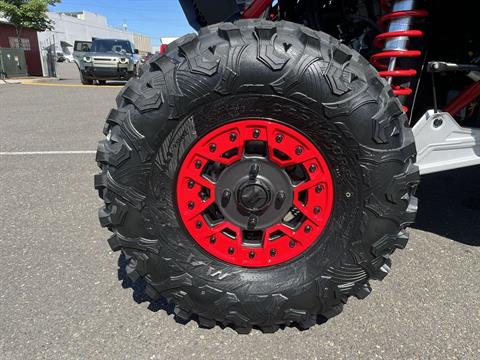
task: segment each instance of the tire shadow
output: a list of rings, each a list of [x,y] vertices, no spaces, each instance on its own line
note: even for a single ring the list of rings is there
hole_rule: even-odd
[[[126,269],[127,263],[127,259],[123,253],[119,255],[118,264],[118,278],[121,282],[122,287],[125,289],[132,289],[133,293],[132,295],[133,299],[136,303],[141,304],[147,302],[149,303],[147,308],[153,312],[158,312],[159,310],[163,310],[169,315],[174,314],[174,308],[171,304],[170,305],[164,297],[158,300],[152,300],[145,292],[146,283],[141,277],[136,281],[132,281],[127,275]],[[176,320],[182,320],[175,317],[176,322],[186,323],[183,321],[178,321]]]
[[[439,235],[469,246],[480,246],[480,166],[469,167],[435,174],[423,175],[417,193],[419,200],[419,208],[417,218],[413,228]]]

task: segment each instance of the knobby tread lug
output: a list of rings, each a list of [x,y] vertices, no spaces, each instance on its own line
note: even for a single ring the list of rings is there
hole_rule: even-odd
[[[126,117],[126,115],[125,111],[121,111],[116,109],[111,109],[107,117],[105,126],[103,131],[104,135],[107,135],[110,128],[115,125],[121,126],[121,125]]]
[[[133,146],[137,151],[142,161],[145,162],[149,160],[153,155],[154,151],[150,146],[144,135],[139,132],[132,123],[130,110],[120,110],[112,109],[109,114],[106,121],[106,125],[104,128],[104,134],[107,135],[109,131],[113,126],[118,125],[122,130],[125,134]]]
[[[303,310],[291,308],[284,311],[283,319],[286,321],[298,323],[304,320],[307,316],[307,311]]]
[[[302,330],[307,330],[316,325],[317,321],[317,316],[315,315],[307,315],[307,317],[305,319],[298,322],[298,327]]]
[[[356,286],[354,288],[352,292],[354,296],[358,299],[364,299],[369,295],[371,294],[372,290],[372,289],[368,283],[364,283]]]
[[[230,23],[224,23],[219,26],[218,31],[219,36],[228,41],[230,46],[228,51],[228,55],[221,81],[215,86],[215,91],[225,95],[230,93],[235,84],[236,80],[240,75],[240,63],[242,59],[242,56],[248,45],[243,38],[240,29],[236,26]]]
[[[130,111],[128,111],[125,116],[124,122],[123,122],[121,127],[125,134],[132,144],[137,151],[141,159],[141,161],[145,162],[151,159],[154,153],[145,136],[140,133],[135,127],[132,122],[131,118]]]
[[[201,328],[210,329],[214,328],[216,325],[216,321],[212,319],[204,318],[206,317],[199,316],[198,319],[199,325]]]
[[[291,58],[288,55],[280,53],[272,46],[275,39],[277,35],[277,31],[276,26],[272,23],[268,23],[264,25],[259,25],[255,26],[255,34],[258,43],[257,48],[257,59],[268,67],[274,71],[281,71]]]
[[[113,143],[105,138],[104,140],[100,141],[97,148],[96,159],[97,163],[103,163],[107,165],[111,165],[115,167],[119,167],[124,162],[130,158],[130,150],[126,144],[122,143]]]
[[[329,86],[333,94],[339,96],[351,91],[351,87],[348,83],[352,80],[350,79],[351,73],[346,73],[345,69],[351,57],[339,57],[346,62],[342,63],[338,63],[335,59],[335,53],[341,51],[337,48],[332,50],[331,48],[330,61],[323,75],[326,79]],[[348,76],[348,81],[345,81],[345,76]]]
[[[125,269],[128,277],[132,282],[135,282],[141,277],[138,271],[137,270],[137,265],[135,260],[133,259],[131,259],[128,263]]]
[[[147,284],[145,288],[145,293],[149,298],[153,300],[157,300],[161,299],[161,295],[160,294],[154,287],[147,283]]]
[[[119,183],[114,179],[110,173],[111,172],[107,170],[95,176],[94,181],[96,190],[104,190],[104,189],[113,193],[120,197],[137,209],[140,210],[144,207],[145,203],[146,196],[134,188],[130,186],[126,186]]]
[[[398,234],[394,235],[385,235],[374,243],[372,245],[372,254],[377,257],[385,253],[393,252],[396,249],[404,249],[406,246],[409,239],[409,236],[406,230],[401,230]]]
[[[155,254],[159,254],[158,243],[158,239],[149,239],[140,237],[136,238],[127,237],[121,234],[115,230],[113,234],[108,241],[113,251],[117,251],[121,249],[133,249],[141,251],[147,251]]]
[[[177,305],[174,309],[174,312],[176,316],[184,321],[189,321],[192,315],[189,311],[185,310],[178,306]]]
[[[340,314],[343,310],[343,303],[340,303],[336,305],[327,310],[323,311],[321,315],[328,319],[332,318]]]
[[[134,106],[140,113],[144,113],[155,110],[158,110],[165,101],[163,94],[161,90],[152,86],[153,84],[148,80],[143,86],[140,78],[135,81],[130,83],[121,96],[126,101]],[[144,73],[143,78],[147,77]],[[152,78],[151,81],[156,82]]]
[[[384,144],[388,142],[390,137],[395,133],[397,133],[398,127],[397,123],[389,134],[386,130],[392,125],[392,119],[397,119],[401,116],[406,117],[397,102],[393,101],[388,101],[388,105],[381,110],[372,118],[373,126],[374,131],[373,136],[374,141],[379,144]],[[398,124],[401,121],[397,120]],[[402,121],[405,122],[406,118]]]
[[[102,227],[120,226],[124,223],[128,210],[127,204],[116,198],[114,198],[113,203],[99,209],[99,216],[100,222]]]
[[[218,70],[220,59],[214,56],[211,52],[207,51],[200,52],[199,45],[199,41],[197,37],[196,37],[191,39],[191,40],[180,45],[179,48],[181,52],[186,58],[192,73],[201,75],[212,76],[216,74]]]

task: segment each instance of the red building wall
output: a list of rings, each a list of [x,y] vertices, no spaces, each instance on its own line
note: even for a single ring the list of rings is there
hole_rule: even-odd
[[[27,65],[28,73],[35,76],[42,76],[42,69],[37,34],[35,30],[23,29],[20,38],[28,39],[30,44],[30,50],[25,50],[25,57]],[[16,38],[16,32],[14,26],[4,23],[0,23],[0,47],[7,48],[11,48],[9,38]]]

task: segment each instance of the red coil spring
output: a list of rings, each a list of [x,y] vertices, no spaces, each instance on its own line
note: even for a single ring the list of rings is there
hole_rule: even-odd
[[[385,50],[373,55],[370,60],[373,66],[375,66],[379,71],[379,75],[383,77],[411,77],[416,75],[417,73],[415,69],[397,69],[389,70],[386,61],[395,58],[410,58],[422,56],[420,50],[404,50]],[[403,30],[401,31],[393,31],[381,33],[374,38],[374,45],[379,48],[383,48],[383,44],[387,40],[399,37],[417,38],[425,36],[422,30]],[[424,10],[410,10],[406,11],[398,11],[389,13],[381,17],[378,24],[384,29],[389,22],[395,19],[408,17],[421,18],[428,16],[428,12]],[[412,93],[412,89],[409,87],[405,87],[398,85],[392,85],[393,93],[397,96],[407,96]],[[408,111],[408,108],[404,106],[404,112]]]

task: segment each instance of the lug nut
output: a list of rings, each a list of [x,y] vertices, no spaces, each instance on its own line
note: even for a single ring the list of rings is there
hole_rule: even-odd
[[[277,143],[281,143],[283,140],[283,135],[281,134],[277,134],[275,139]]]
[[[228,254],[232,255],[234,252],[234,248],[233,247],[229,247],[228,252]]]
[[[225,189],[223,192],[221,202],[222,207],[224,207],[225,208],[228,204],[231,198],[232,193],[229,189]]]
[[[253,163],[250,168],[249,174],[249,178],[250,180],[254,180],[256,179],[259,172],[259,165],[257,163]]]
[[[317,185],[315,188],[316,193],[321,193],[323,189],[321,185]]]
[[[188,204],[188,209],[192,210],[194,208],[194,204],[195,205],[193,201],[189,201]]]
[[[306,233],[310,233],[311,229],[311,226],[307,225],[306,227],[305,225],[304,232]]]
[[[317,165],[314,164],[310,165],[309,170],[309,171],[313,173],[314,172],[316,171],[316,166]]]
[[[202,227],[202,222],[201,221],[197,221],[196,224],[196,228],[199,229]]]
[[[272,257],[276,255],[276,249],[271,249],[270,252],[270,254]]]
[[[320,212],[320,207],[317,206],[316,208],[315,206],[313,210],[314,214],[318,215]]]
[[[253,131],[253,136],[254,138],[258,138],[260,135],[260,130],[256,129]]]
[[[286,195],[284,191],[279,191],[277,194],[275,201],[275,208],[277,209],[281,208],[286,198]]]
[[[249,256],[250,259],[253,259],[255,256],[255,252],[254,251],[250,251]]]
[[[231,133],[229,137],[230,141],[233,142],[237,139],[237,135],[235,133]]]
[[[206,192],[202,191],[199,193],[199,195],[200,197],[203,202],[207,200],[207,196]]]
[[[301,155],[303,151],[303,148],[301,146],[297,146],[299,147],[296,147],[295,151],[296,155]]]
[[[253,215],[250,215],[247,222],[247,228],[248,230],[252,230],[256,227],[258,220],[257,216]]]
[[[295,247],[295,241],[294,240],[290,240],[289,245],[290,249],[291,248]]]
[[[189,189],[192,189],[194,187],[195,183],[193,180],[189,180],[187,185]]]
[[[195,167],[196,169],[200,169],[202,165],[202,162],[200,160],[196,160],[198,161],[195,161]]]
[[[216,145],[212,143],[213,144],[210,144],[209,148],[210,152],[215,152],[216,150]]]
[[[216,242],[216,237],[215,236],[211,236],[210,239],[210,243],[213,244]]]

